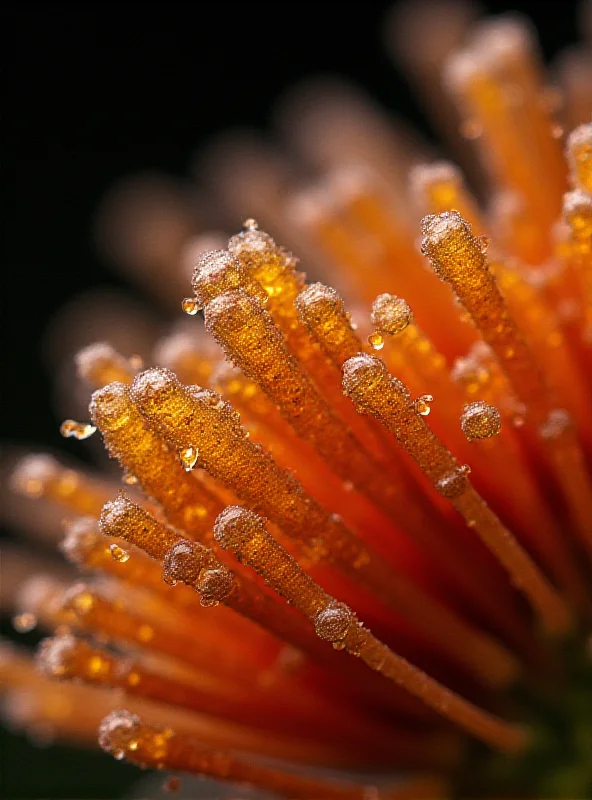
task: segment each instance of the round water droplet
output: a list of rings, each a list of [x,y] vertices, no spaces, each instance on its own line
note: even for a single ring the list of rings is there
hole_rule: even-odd
[[[29,612],[25,612],[12,617],[12,624],[15,630],[20,633],[26,633],[32,631],[36,626],[38,621],[35,614]]]
[[[126,563],[130,558],[130,553],[119,546],[113,542],[109,548],[112,558],[116,561],[120,563]]]
[[[558,124],[554,124],[551,128],[551,137],[554,139],[558,139],[562,138],[565,132],[564,127]]]
[[[182,310],[187,314],[191,316],[195,316],[201,309],[200,305],[196,298],[186,297],[182,302]]]
[[[483,401],[477,401],[473,403],[465,405],[460,420],[461,428],[464,434],[469,441],[489,438],[498,434],[501,429],[501,415],[496,407]]]
[[[335,643],[342,643],[345,639],[355,619],[351,610],[346,604],[333,600],[315,616],[314,622],[316,634],[322,639]]]
[[[179,451],[179,457],[182,465],[187,472],[191,471],[195,466],[197,462],[199,454],[198,448],[190,446]]]
[[[243,223],[243,229],[247,231],[257,231],[259,228],[258,224],[256,220],[252,218],[247,218]]]
[[[432,395],[428,394],[424,394],[413,401],[413,406],[417,414],[423,416],[427,416],[431,413],[431,408],[430,404],[432,403],[434,399]]]
[[[63,437],[68,438],[72,437],[78,440],[83,440],[88,438],[97,431],[96,427],[88,423],[80,423],[70,419],[64,421],[60,427],[60,432]]]
[[[123,482],[128,485],[137,485],[139,481],[137,477],[132,473],[126,470],[125,470],[122,477]]]
[[[380,332],[376,331],[368,335],[368,342],[371,347],[375,350],[380,351],[384,346],[384,338]]]

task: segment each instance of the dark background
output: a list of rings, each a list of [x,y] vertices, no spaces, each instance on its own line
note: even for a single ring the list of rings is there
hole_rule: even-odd
[[[2,439],[60,447],[58,422],[47,400],[51,381],[40,355],[43,332],[51,315],[71,295],[96,283],[119,283],[92,246],[91,217],[102,194],[119,176],[153,168],[184,176],[194,149],[219,130],[239,123],[264,127],[274,100],[290,83],[318,72],[336,72],[360,82],[385,105],[423,125],[421,113],[383,50],[380,28],[388,3],[239,3],[38,4],[22,2],[5,6],[2,15],[5,93],[2,101],[4,168],[2,303],[3,348]],[[0,793],[5,797],[116,797],[137,773],[107,758],[50,750],[34,750],[20,737],[9,742],[2,734]],[[546,57],[576,38],[574,2],[491,2],[485,4],[493,13],[518,8],[531,16],[539,31]]]

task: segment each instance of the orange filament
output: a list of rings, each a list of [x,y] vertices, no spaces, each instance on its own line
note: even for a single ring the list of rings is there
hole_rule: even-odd
[[[472,236],[470,227],[456,211],[424,218],[422,247],[434,270],[443,280],[451,284],[455,292],[480,331],[483,338],[493,351],[519,399],[523,402],[529,416],[546,446],[557,479],[564,493],[582,540],[592,552],[592,487],[586,475],[581,453],[569,424],[547,426],[556,411],[541,368],[535,360],[498,287],[479,242]]]
[[[446,67],[446,79],[450,89],[471,123],[478,131],[477,139],[484,161],[500,187],[514,191],[524,203],[529,226],[536,232],[531,241],[530,251],[522,254],[532,263],[540,264],[549,253],[549,232],[558,212],[557,199],[563,185],[564,175],[559,146],[552,136],[552,123],[541,107],[542,86],[538,82],[531,51],[532,45],[528,32],[515,20],[487,24],[466,50],[451,57]],[[544,187],[538,178],[545,174]]]
[[[238,559],[252,567],[283,596],[292,603],[312,622],[319,637],[333,644],[334,649],[343,649],[360,658],[370,667],[401,686],[443,715],[490,744],[509,750],[520,749],[526,742],[525,734],[520,729],[491,716],[446,689],[390,650],[361,625],[349,608],[326,593],[301,569],[297,563],[266,530],[260,517],[241,507],[228,507],[217,519],[214,532],[219,545],[233,551]]]
[[[173,445],[182,449],[191,440],[199,452],[200,463],[216,477],[225,480],[238,495],[247,499],[277,523],[286,535],[302,543],[313,558],[330,560],[343,571],[362,583],[402,614],[408,615],[433,639],[456,659],[460,658],[489,682],[505,682],[511,678],[514,666],[503,649],[433,601],[402,574],[397,573],[353,536],[340,519],[325,513],[304,491],[292,475],[279,469],[264,450],[247,439],[235,412],[212,391],[193,392],[181,386],[172,373],[154,368],[141,374],[134,379],[133,394],[143,412]],[[465,641],[467,647],[458,647],[458,641]]]
[[[95,391],[92,397],[90,408],[92,418],[101,432],[108,450],[130,474],[134,476],[148,495],[161,505],[167,517],[172,523],[180,526],[191,536],[198,538],[207,531],[221,507],[221,502],[198,478],[185,472],[180,453],[172,452],[158,434],[149,427],[134,404],[126,385],[116,382]]]
[[[367,800],[371,788],[377,800],[403,800],[421,797],[417,792],[440,790],[438,782],[424,781],[377,795],[372,787],[357,784],[310,778],[271,768],[260,766],[253,761],[240,759],[229,752],[210,750],[195,739],[172,730],[147,724],[138,716],[127,711],[117,710],[108,715],[102,722],[99,731],[99,744],[106,751],[113,754],[115,758],[127,760],[140,765],[176,771],[190,772],[230,781],[249,784],[293,798],[321,797],[330,800]]]
[[[132,364],[121,355],[109,344],[103,342],[90,345],[79,352],[75,358],[78,375],[93,388],[100,388],[113,381],[129,384],[137,371]]]
[[[60,504],[72,512],[85,515],[98,516],[103,503],[107,500],[112,490],[108,485],[78,470],[68,469],[51,456],[38,454],[25,457],[20,461],[12,475],[12,485],[19,491],[31,497],[43,497]]]
[[[473,488],[468,479],[469,467],[459,465],[453,455],[433,433],[411,403],[409,392],[399,380],[390,377],[384,363],[375,357],[360,354],[344,364],[344,389],[360,411],[374,415],[395,435],[400,443],[416,461],[440,494],[448,498],[509,572],[513,582],[528,598],[549,633],[564,634],[571,626],[571,616],[565,604],[511,534]]]
[[[290,700],[284,700],[282,715],[276,715],[274,702],[263,695],[255,700],[244,695],[239,685],[236,690],[222,691],[217,684],[201,677],[199,683],[184,682],[180,679],[162,675],[130,659],[91,645],[82,639],[66,635],[43,640],[37,654],[37,666],[45,675],[62,680],[80,680],[86,683],[124,690],[126,694],[237,722],[259,729],[278,733],[310,736],[315,714],[321,714],[322,705],[296,705]],[[374,736],[388,737],[389,732],[361,717],[341,715],[338,708],[332,706],[325,722],[316,725],[313,735],[318,741],[341,739],[344,746],[362,747]],[[374,751],[374,758],[379,758],[380,748]],[[384,758],[388,751],[385,741]],[[369,750],[366,757],[372,757]]]

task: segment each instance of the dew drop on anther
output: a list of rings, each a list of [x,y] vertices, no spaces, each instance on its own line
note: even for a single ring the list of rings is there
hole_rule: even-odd
[[[184,469],[188,472],[192,470],[195,466],[197,462],[198,458],[199,452],[198,448],[191,446],[181,449],[179,452],[179,457],[182,465]]]
[[[126,563],[130,558],[130,553],[126,550],[122,548],[117,544],[113,543],[109,547],[110,552],[113,559],[114,560],[120,563]]]
[[[384,347],[384,338],[380,332],[376,331],[368,335],[368,343],[374,350],[379,351]]]
[[[432,403],[434,399],[432,395],[428,394],[424,394],[413,401],[413,406],[417,414],[423,416],[427,416],[431,413],[431,408],[430,404]]]
[[[489,438],[498,434],[501,429],[501,415],[496,407],[483,401],[478,401],[465,405],[460,420],[461,428],[464,434],[469,441]]]
[[[182,310],[187,314],[191,316],[195,316],[201,309],[200,305],[196,298],[186,297],[182,302]]]
[[[69,419],[64,421],[60,427],[60,432],[63,437],[68,438],[72,437],[78,440],[83,440],[89,438],[98,429],[89,423],[82,423]]]

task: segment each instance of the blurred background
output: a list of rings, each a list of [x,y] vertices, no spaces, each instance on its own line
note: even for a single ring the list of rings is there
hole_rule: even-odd
[[[3,368],[2,395],[2,440],[80,454],[80,447],[59,437],[60,418],[52,404],[52,379],[56,370],[45,333],[51,318],[63,304],[94,285],[116,287],[136,297],[141,292],[110,267],[108,249],[97,244],[95,217],[104,194],[120,178],[142,172],[167,173],[188,182],[195,153],[222,130],[240,125],[263,129],[269,124],[277,98],[293,84],[318,73],[337,74],[364,86],[381,104],[433,136],[411,91],[385,51],[382,28],[391,3],[207,3],[7,3],[2,12],[4,71],[4,182],[5,188],[2,285]],[[137,771],[103,756],[61,748],[34,746],[22,736],[0,732],[0,794],[6,798],[139,796]],[[537,28],[546,59],[576,39],[576,2],[545,0],[512,3],[493,0],[482,5],[493,14],[516,9],[530,16]],[[142,299],[158,319],[163,312],[148,294]],[[2,634],[15,639],[9,618],[2,618]],[[20,642],[35,643],[35,633],[17,636]],[[242,219],[226,220],[231,231],[239,229]],[[207,207],[196,212],[207,223]],[[10,538],[14,532],[6,527],[1,535]]]

